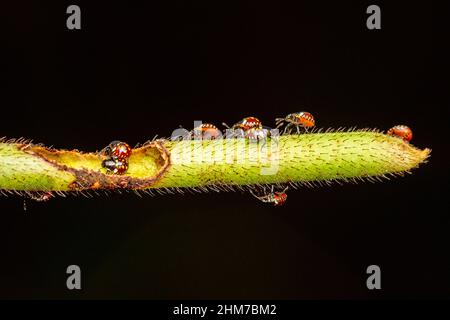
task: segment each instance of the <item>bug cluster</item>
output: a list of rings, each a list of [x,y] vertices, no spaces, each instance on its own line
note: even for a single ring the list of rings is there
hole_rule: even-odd
[[[270,135],[270,130],[264,127],[258,118],[251,116],[241,120],[230,127],[224,123],[223,124],[227,129],[231,129],[231,135],[225,136],[228,138],[246,138],[251,141],[255,141],[266,138]],[[316,124],[314,116],[310,113],[305,111],[302,111],[289,114],[283,118],[276,118],[275,121],[276,128],[281,130],[282,134],[301,134],[303,131],[307,133],[309,129],[313,128]],[[261,188],[257,191],[252,190],[248,191],[257,199],[265,203],[270,203],[276,206],[281,206],[287,201],[287,187],[283,190],[275,191],[273,185],[269,191],[265,187]],[[205,123],[191,130],[190,137],[195,136],[204,139],[218,139],[222,137],[222,133],[214,124]],[[400,138],[409,143],[412,138],[412,131],[407,125],[398,125],[388,129],[387,134]]]
[[[128,161],[132,151],[129,145],[124,142],[118,141],[112,141],[102,152],[106,156],[101,165],[106,169],[108,174],[114,174],[123,175],[128,169]],[[251,116],[244,118],[230,127],[224,123],[223,125],[229,130],[226,134],[226,138],[244,138],[252,141],[256,141],[267,138],[270,134],[270,130],[263,126],[262,122],[256,117]],[[300,134],[309,130],[315,126],[315,121],[314,117],[311,113],[304,111],[292,113],[283,118],[275,118],[276,129],[280,129],[283,134]],[[287,200],[287,188],[276,190],[273,184],[269,190],[266,186],[248,190],[250,193],[261,202],[273,204],[273,206],[282,206]],[[212,140],[222,138],[223,133],[219,128],[212,124],[208,123],[204,123],[191,130],[188,134],[188,138],[193,139]],[[388,129],[387,134],[400,138],[407,142],[411,141],[412,137],[412,130],[408,127],[404,125],[398,125]]]
[[[253,141],[262,140],[270,136],[270,128],[264,126],[258,118],[251,116],[244,118],[230,127],[225,123],[222,124],[229,130],[225,132],[225,138],[245,138]],[[276,125],[276,129],[281,129],[284,135],[286,133],[289,134],[296,133],[300,134],[303,129],[306,133],[310,127],[311,128],[315,126],[315,120],[312,114],[305,111],[293,113],[283,118],[279,118],[275,119]],[[223,136],[223,132],[214,125],[209,123],[204,123],[191,130],[188,136],[191,140],[193,138],[210,139],[218,139]]]
[[[131,157],[132,149],[127,143],[119,141],[112,141],[103,151],[103,153],[107,158],[102,162],[102,166],[106,169],[108,174],[116,174],[121,175],[125,173],[128,169],[128,162],[130,155]]]
[[[270,129],[263,126],[262,122],[258,118],[251,116],[244,118],[230,127],[224,123],[222,124],[229,130],[226,134],[226,138],[244,138],[253,141],[265,140],[270,134]],[[283,118],[279,118],[275,119],[276,129],[280,129],[283,134],[291,134],[295,133],[300,134],[302,131],[307,132],[311,128],[315,126],[315,120],[312,114],[305,111],[292,113]],[[256,191],[250,189],[250,193],[259,200],[265,203],[270,203],[276,206],[281,206],[286,202],[287,198],[286,190],[289,188],[279,191],[274,190],[274,185],[269,191],[265,187]],[[222,137],[222,131],[218,129],[215,125],[208,123],[203,123],[192,130],[189,134],[189,138],[214,139],[218,139]]]

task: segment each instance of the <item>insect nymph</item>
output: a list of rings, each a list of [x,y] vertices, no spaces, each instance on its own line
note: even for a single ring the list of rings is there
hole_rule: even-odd
[[[275,206],[281,206],[285,203],[287,199],[287,195],[286,192],[288,188],[287,186],[283,191],[274,191],[274,186],[272,186],[271,191],[267,193],[264,187],[264,193],[262,196],[256,195],[251,189],[250,192],[251,194],[258,199],[263,202],[267,203],[271,203]]]
[[[264,139],[268,136],[270,130],[264,129],[261,121],[255,117],[246,117],[232,126],[231,128],[233,132],[232,131],[232,136],[236,137],[240,137],[247,138],[251,140],[255,140]],[[229,127],[225,123],[224,124],[228,129]]]
[[[241,129],[245,131],[247,131],[251,129],[262,129],[262,124],[260,120],[254,117],[246,117],[237,123],[232,126],[232,129]]]
[[[304,128],[306,130],[315,126],[315,119],[311,113],[304,111],[289,114],[284,118],[275,118],[277,128],[281,127],[283,124],[287,124],[285,127],[283,132],[291,132],[292,127],[296,128],[297,133],[300,133],[300,128]]]
[[[191,138],[195,138],[200,137],[201,139],[208,140],[218,139],[222,137],[222,133],[215,125],[207,123],[202,123],[202,124],[193,129],[190,133]]]
[[[398,125],[391,128],[387,131],[387,134],[390,135],[396,136],[408,142],[411,141],[413,136],[412,131],[408,126],[404,125]]]

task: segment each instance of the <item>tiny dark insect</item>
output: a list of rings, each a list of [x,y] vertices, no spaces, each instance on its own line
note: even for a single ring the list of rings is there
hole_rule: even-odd
[[[410,142],[412,139],[413,135],[412,131],[408,126],[404,125],[398,125],[391,128],[387,131],[387,134],[399,137],[408,142]]]
[[[116,174],[121,175],[125,173],[128,169],[128,163],[125,161],[111,159],[107,159],[102,162],[102,166],[106,169],[108,174]]]
[[[304,128],[306,130],[315,126],[315,119],[311,113],[304,111],[288,114],[285,118],[277,118],[275,119],[277,127],[278,128],[287,123],[283,132],[291,132],[292,127],[296,128],[297,133],[300,133],[300,128]]]

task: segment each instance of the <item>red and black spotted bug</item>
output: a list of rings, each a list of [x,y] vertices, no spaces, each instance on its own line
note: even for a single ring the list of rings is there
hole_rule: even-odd
[[[191,137],[195,138],[199,137],[204,140],[209,140],[218,139],[222,137],[222,133],[217,127],[212,124],[206,123],[202,123],[202,124],[198,126],[191,131]]]
[[[126,161],[117,160],[113,159],[107,159],[102,162],[102,166],[106,169],[108,174],[114,174],[121,175],[125,173],[128,169],[128,162]]]
[[[124,142],[118,141],[113,141],[105,148],[103,152],[107,157],[102,163],[102,167],[106,169],[108,174],[116,174],[121,175],[125,173],[128,169],[128,162],[130,155],[131,157],[132,150],[128,144]]]
[[[127,143],[119,141],[113,141],[105,148],[105,152],[107,156],[115,160],[123,161],[127,161],[130,156],[131,156],[132,150],[130,146]]]
[[[399,137],[408,142],[410,142],[412,139],[413,135],[412,131],[408,126],[404,125],[398,125],[391,128],[387,131],[387,134]]]
[[[315,119],[311,113],[304,111],[288,114],[285,118],[275,118],[277,128],[281,127],[283,124],[287,123],[284,129],[283,133],[289,132],[290,133],[293,126],[295,126],[297,133],[300,133],[300,128],[304,128],[306,130],[315,126]]]
[[[261,201],[267,203],[273,203],[274,206],[281,206],[286,202],[287,198],[286,190],[289,188],[287,187],[282,191],[274,191],[274,186],[272,186],[271,191],[267,194],[264,187],[264,192],[265,194],[261,196],[255,195],[250,189],[250,193],[255,197]]]

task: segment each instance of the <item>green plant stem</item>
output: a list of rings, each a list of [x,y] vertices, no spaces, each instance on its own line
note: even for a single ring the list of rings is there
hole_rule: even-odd
[[[426,160],[430,153],[429,149],[420,150],[398,138],[373,131],[352,131],[348,132],[316,133],[297,135],[284,135],[278,138],[268,139],[264,144],[242,139],[199,140],[180,141],[156,140],[133,150],[129,163],[129,168],[125,175],[109,175],[102,166],[103,155],[99,153],[85,153],[75,150],[71,151],[50,149],[20,141],[0,141],[0,189],[16,191],[78,191],[104,189],[131,189],[138,190],[152,188],[191,188],[245,186],[259,184],[309,183],[385,177],[408,172]]]

